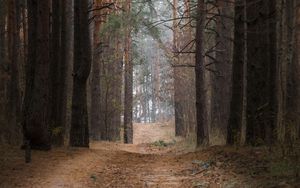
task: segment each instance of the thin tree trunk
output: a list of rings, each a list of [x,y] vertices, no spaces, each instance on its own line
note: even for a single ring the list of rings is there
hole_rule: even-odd
[[[91,107],[91,128],[92,138],[96,140],[101,140],[101,134],[103,134],[101,130],[101,86],[100,77],[101,79],[100,73],[101,75],[100,66],[101,62],[100,60],[103,46],[100,41],[101,19],[96,19],[94,23],[94,33],[93,54],[92,71],[91,90],[92,88],[91,95],[92,102]],[[96,1],[95,7],[101,6],[101,2]],[[98,11],[94,11],[94,15],[100,14],[103,12]]]
[[[1,96],[0,105],[1,105],[0,110],[1,115],[0,116],[2,118],[4,118],[5,106],[4,97],[5,99],[4,92],[4,84],[5,86],[4,77],[5,58],[5,24],[6,10],[6,6],[0,6],[0,75],[1,73],[0,82],[0,98]],[[6,4],[5,0],[0,0],[0,4],[6,5]]]
[[[299,72],[300,70],[298,53],[299,49],[299,10],[298,6],[300,2],[296,0],[292,0],[287,2],[287,14],[288,12],[287,18],[289,38],[289,57],[287,77],[287,97],[286,101],[287,104],[285,126],[286,131],[285,138],[285,143],[292,144],[299,137],[298,133],[300,120],[299,116],[300,108],[300,96],[299,92],[300,88],[299,79]]]
[[[111,102],[112,112],[111,125],[112,129],[110,133],[111,137],[110,141],[116,141],[120,139],[121,116],[121,112],[122,103],[121,99],[122,97],[121,92],[122,94],[122,66],[123,64],[122,59],[122,55],[120,45],[119,37],[117,37],[113,40],[112,38],[111,40],[114,44],[115,47],[114,52],[116,56],[113,61],[114,61],[112,69],[113,80],[112,85],[113,86],[112,91],[112,97]]]
[[[177,67],[175,66],[173,71],[174,73],[174,98],[175,118],[175,135],[178,136],[186,136],[186,123],[184,117],[185,110],[184,105],[185,105],[184,100],[185,95],[184,92],[184,85],[183,80],[184,75],[182,67]],[[173,0],[173,47],[173,51],[179,51],[180,46],[178,19],[177,21],[178,15],[177,11],[178,7],[178,0]],[[173,64],[178,65],[180,61],[180,55],[176,54],[177,55],[173,58],[175,63]]]
[[[269,61],[268,59],[269,64],[268,83],[269,83],[268,92],[269,97],[268,98],[269,103],[268,110],[267,124],[265,126],[265,137],[266,143],[270,146],[274,141],[274,133],[276,118],[275,119],[276,109],[276,72],[277,64],[276,66],[277,61],[276,57],[277,53],[276,44],[276,21],[275,23],[276,17],[275,18],[276,8],[276,1],[272,0],[268,0],[269,8],[269,15],[274,17],[272,19],[268,21],[268,27],[267,32],[268,30],[269,50]]]
[[[131,53],[131,29],[130,24],[129,22],[126,29],[125,40],[125,88],[124,109],[124,142],[128,144],[134,143],[133,142],[133,131],[132,116],[132,112],[133,92],[133,69]],[[130,19],[131,0],[127,0],[126,3],[126,11]]]
[[[5,26],[6,10],[6,6],[3,5],[6,5],[6,0],[1,0],[0,3],[0,4],[4,6],[0,6],[0,69],[2,69],[4,68],[5,60]]]
[[[295,7],[296,11],[294,17],[296,25],[295,30],[296,36],[294,56],[293,66],[291,68],[293,71],[291,79],[294,87],[295,89],[292,96],[290,100],[293,102],[292,110],[291,111],[293,112],[292,117],[293,122],[297,129],[295,133],[297,133],[296,138],[300,139],[300,120],[299,116],[300,112],[300,57],[299,53],[300,47],[300,8],[299,5],[296,9]],[[295,0],[295,3],[299,3],[299,0]]]

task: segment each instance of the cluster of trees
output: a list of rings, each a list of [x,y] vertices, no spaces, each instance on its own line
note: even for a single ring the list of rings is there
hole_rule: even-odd
[[[174,95],[175,117],[176,136],[191,137],[196,137],[196,108],[195,103],[196,99],[195,90],[195,72],[193,68],[195,65],[195,55],[191,53],[195,51],[194,39],[193,35],[196,34],[192,24],[193,20],[192,13],[193,12],[192,7],[195,6],[195,2],[186,0],[182,1],[177,0],[173,0],[172,12],[173,20],[172,24],[173,36],[173,43],[172,48],[175,56],[172,63],[174,71]]]
[[[8,112],[3,118],[2,127],[14,127],[14,131],[23,133],[23,139],[29,141],[32,148],[46,150],[50,149],[51,145],[60,145],[64,144],[64,137],[66,128],[68,85],[68,78],[67,74],[70,73],[69,66],[71,64],[69,51],[74,50],[73,79],[72,86],[73,90],[72,99],[72,119],[70,140],[70,144],[76,146],[88,146],[88,129],[86,99],[86,83],[89,75],[91,62],[90,55],[91,50],[90,45],[88,21],[89,23],[88,8],[88,1],[74,1],[74,28],[71,27],[72,17],[72,1],[46,0],[47,1],[30,0],[26,1],[16,0],[3,0],[1,3],[1,30],[1,55],[1,74],[8,74],[7,79],[1,79],[1,86],[9,85],[9,88],[3,88],[1,98],[4,99],[2,110]],[[4,138],[8,141],[12,140],[7,133],[3,132]],[[75,38],[73,47],[70,41],[73,32]],[[79,132],[83,132],[83,137],[77,136],[73,136]],[[12,133],[14,136],[16,141],[16,133]]]
[[[300,105],[299,100],[300,64],[297,53],[298,47],[299,2],[295,0],[290,1],[252,0],[217,0],[203,1],[174,0],[168,2],[173,13],[172,18],[158,21],[154,25],[164,25],[172,30],[173,36],[173,47],[163,44],[161,40],[157,40],[161,47],[172,63],[174,76],[174,99],[176,135],[180,136],[196,138],[198,145],[250,144],[254,145],[282,143],[292,143],[299,138],[300,131],[299,124]],[[165,23],[172,22],[171,26]]]
[[[197,10],[196,37],[196,62],[195,66],[196,78],[197,132],[198,144],[208,143],[214,144],[216,136],[226,138],[220,143],[237,144],[242,145],[246,143],[256,145],[261,144],[290,143],[299,138],[299,116],[300,112],[299,93],[300,76],[299,72],[300,64],[298,56],[299,8],[299,1],[295,0],[287,1],[261,0],[211,1],[198,0]],[[215,37],[211,48],[206,48],[205,41],[209,32]],[[212,69],[206,74],[208,65]]]
[[[234,144],[268,144],[292,142],[300,137],[299,121],[300,109],[300,60],[298,56],[300,13],[298,0],[174,0],[170,1],[92,0],[73,1],[47,0],[0,0],[0,121],[1,141],[15,141],[19,138],[30,141],[31,148],[48,150],[53,145],[62,146],[67,139],[71,146],[89,147],[89,139],[115,141],[121,139],[122,128],[125,143],[133,143],[133,120],[146,122],[159,120],[162,113],[173,115],[170,107],[174,106],[176,135],[195,139],[197,145]],[[151,38],[151,43],[144,51],[134,47],[141,38]],[[162,32],[168,36],[163,39],[157,31],[168,28]],[[157,22],[150,18],[154,14],[160,18]],[[135,52],[146,55],[137,57]],[[145,60],[148,64],[139,63]]]
[[[120,33],[113,31],[107,23],[122,9],[122,14],[130,15],[130,1],[73,1],[47,0],[43,1],[33,0],[1,0],[0,21],[1,31],[0,42],[1,61],[0,65],[1,77],[0,81],[1,91],[1,142],[7,141],[11,142],[20,138],[18,142],[29,141],[31,148],[36,149],[48,150],[53,145],[62,146],[65,142],[67,137],[71,146],[89,147],[89,137],[99,140],[113,140],[120,139],[120,130],[122,106],[122,81],[123,57],[125,66],[125,100],[127,110],[125,115],[125,142],[132,143],[132,67],[130,54],[131,46],[131,28],[129,22],[131,16],[124,16],[123,23],[119,27],[127,33],[119,38]]]
[[[91,86],[91,137],[97,140],[107,140],[114,141],[120,139],[121,118],[120,118],[122,111],[122,98],[121,96],[122,92],[123,58],[123,51],[125,47],[125,39],[122,32],[124,32],[126,24],[122,25],[125,20],[119,17],[122,13],[118,7],[122,6],[121,2],[103,1],[94,1],[94,6],[96,11],[93,12],[94,21],[93,28],[93,62]]]
[[[144,33],[140,32],[136,37],[138,41],[139,41],[137,45],[138,47],[136,55],[137,57],[133,59],[134,67],[134,86],[133,95],[133,121],[139,123],[149,123],[162,122],[172,120],[174,116],[173,93],[173,79],[172,68],[169,63],[162,50],[157,46],[157,42],[150,36],[148,36]],[[135,50],[135,47],[132,48]]]

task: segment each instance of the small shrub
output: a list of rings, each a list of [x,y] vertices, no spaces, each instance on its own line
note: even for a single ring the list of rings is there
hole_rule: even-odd
[[[52,128],[51,131],[51,132],[53,136],[57,136],[61,134],[62,132],[63,134],[63,127],[54,127],[56,128]]]
[[[280,177],[283,176],[285,177],[297,175],[294,173],[297,172],[299,169],[299,164],[292,163],[294,162],[290,160],[280,160],[280,161],[272,163],[270,167],[270,171],[272,176]]]
[[[158,140],[160,141],[155,141],[153,144],[154,146],[159,147],[167,147],[168,145],[169,144],[162,140]]]

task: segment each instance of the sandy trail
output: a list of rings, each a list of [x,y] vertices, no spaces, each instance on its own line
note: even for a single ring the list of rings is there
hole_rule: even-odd
[[[151,149],[152,145],[146,144],[161,140],[168,142],[175,140],[174,133],[174,128],[169,124],[136,124],[134,127],[134,144],[130,145],[126,145],[119,143],[97,142],[92,142],[90,149],[63,148],[55,149],[49,152],[32,151],[32,163],[28,164],[24,164],[23,152],[15,148],[8,148],[2,149],[12,151],[3,158],[3,163],[1,163],[0,180],[0,187],[81,187],[147,187],[157,185],[174,187],[177,181],[176,177],[169,173],[173,170],[163,164],[168,157],[164,156],[166,149],[157,148]]]
[[[54,149],[48,152],[33,151],[32,156],[32,163],[28,164],[24,163],[24,153],[17,148],[5,147],[1,147],[0,164],[0,187],[7,188],[19,187],[26,188],[58,188],[62,187],[75,188],[96,187],[103,188],[107,187],[118,188],[173,188],[206,187],[275,187],[279,184],[286,183],[290,183],[286,180],[281,180],[267,176],[267,161],[264,160],[264,152],[253,150],[241,150],[237,151],[232,148],[214,147],[195,152],[188,152],[177,138],[174,137],[174,127],[169,124],[158,124],[154,125],[149,124],[145,125],[135,125],[134,130],[135,134],[134,139],[134,144],[130,145],[126,145],[119,143],[97,142],[91,142],[91,149],[73,148],[64,148]],[[160,146],[156,146],[149,144],[163,139],[166,143],[176,141],[176,145]],[[288,180],[297,187],[298,183],[291,179]]]

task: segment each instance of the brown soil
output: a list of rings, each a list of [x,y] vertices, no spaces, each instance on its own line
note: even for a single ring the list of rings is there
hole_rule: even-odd
[[[233,148],[215,147],[199,151],[190,151],[183,149],[186,145],[179,139],[174,137],[174,127],[169,124],[149,124],[145,125],[135,125],[134,130],[135,134],[134,139],[134,144],[130,145],[126,145],[119,143],[97,142],[91,143],[91,149],[65,148],[54,149],[48,152],[33,151],[32,156],[32,161],[29,165],[24,163],[24,152],[18,149],[6,146],[1,147],[0,166],[0,187],[8,188],[13,187],[20,187],[24,188],[35,187],[79,187],[111,187],[122,188],[139,187],[170,188],[201,187],[291,187],[297,187],[297,179],[293,178],[278,178],[270,176],[268,170],[268,161],[265,160],[265,152],[261,149],[245,149],[237,151]]]

